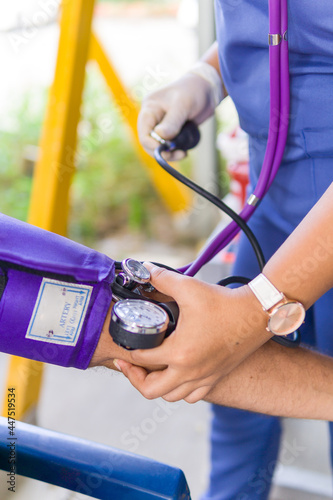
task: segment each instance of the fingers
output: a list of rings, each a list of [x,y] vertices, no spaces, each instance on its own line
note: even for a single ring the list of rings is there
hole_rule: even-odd
[[[162,139],[171,140],[177,135],[188,118],[188,109],[176,102],[174,102],[174,98],[170,97],[173,93],[160,91],[143,103],[138,119],[138,127],[139,139],[142,145],[149,154],[153,156],[155,149],[159,146],[159,142],[151,137],[150,133],[154,130]],[[178,161],[182,159],[186,156],[185,152],[179,150],[169,153],[165,153],[164,156],[167,161]]]
[[[185,152],[180,150],[176,150],[174,151],[167,151],[162,153],[163,158],[167,161],[170,162],[174,162],[179,161],[183,159],[187,156],[187,152]]]
[[[123,372],[127,377],[133,386],[147,399],[155,399],[169,393],[177,384],[177,373],[170,367],[163,371],[153,372],[147,373],[147,371],[136,366],[121,362],[119,364]]]
[[[188,403],[193,404],[204,399],[211,389],[211,386],[205,386],[199,388],[195,390],[187,396],[188,397],[182,398]]]
[[[199,387],[197,382],[193,381],[182,384],[178,387],[167,394],[163,395],[163,399],[169,402],[175,402],[183,400],[191,404],[203,399],[211,390],[212,382],[207,379],[206,381],[203,380],[199,382]]]
[[[203,386],[198,388],[191,382],[185,383],[168,393],[164,394],[162,392],[161,380],[162,376],[156,372],[148,374],[146,370],[140,367],[131,364],[122,360],[116,360],[116,365],[123,373],[127,377],[131,383],[142,395],[148,399],[154,399],[160,397],[169,402],[176,402],[184,399],[188,403],[192,404],[204,399],[211,389],[210,385]],[[157,382],[159,386],[159,391],[156,391],[154,384]]]
[[[211,291],[212,286],[202,282],[192,277],[184,275],[180,273],[168,270],[157,266],[149,262],[145,262],[144,266],[150,271],[151,277],[150,283],[161,293],[171,297],[177,302],[181,313],[185,311],[185,307],[198,303],[202,303],[208,296]]]
[[[151,349],[140,349],[129,351],[130,362],[136,365],[145,366],[154,371],[158,370],[162,372],[161,367],[165,367],[168,363],[168,359],[172,357],[172,353],[169,347],[170,338],[168,338],[158,347]]]
[[[114,362],[116,366],[129,380],[134,387],[141,392],[140,388],[144,383],[148,373],[145,369],[131,364],[125,361],[116,359]]]
[[[178,132],[173,135],[173,132],[165,134],[163,130],[164,129],[168,130],[168,123],[166,126],[161,124],[156,127],[159,118],[163,116],[164,111],[162,109],[149,106],[143,109],[140,114],[138,120],[138,125],[139,139],[146,152],[152,156],[154,155],[154,151],[160,144],[158,141],[151,137],[150,133],[155,130],[161,138],[166,139],[175,137]],[[164,152],[163,155],[166,161],[179,161],[186,157],[187,153],[183,151],[177,150],[178,151]],[[160,131],[159,129],[160,125],[162,128]],[[179,130],[177,126],[175,130]]]
[[[161,121],[165,113],[165,111],[162,107],[157,104],[151,104],[149,105],[144,105],[140,112],[138,119],[138,129],[139,139],[142,145],[147,152],[152,156],[153,156],[154,151],[159,145],[158,141],[154,139],[150,136],[151,131],[155,129],[156,125]]]
[[[173,298],[178,302],[177,297],[182,298],[184,289],[189,283],[192,278],[183,275],[179,273],[168,270],[164,268],[160,267],[154,265],[149,262],[145,262],[144,265],[150,272],[151,278],[150,282],[158,291]]]
[[[180,132],[184,124],[188,118],[188,112],[180,107],[174,105],[169,108],[163,117],[162,121],[156,126],[155,125],[154,131],[162,138],[166,140],[173,140]],[[170,152],[164,152],[163,157],[168,161],[179,161],[186,157],[187,153],[181,150],[178,150]]]
[[[156,125],[154,129],[157,134],[161,137],[166,140],[171,140],[175,138],[179,133],[184,124],[188,118],[188,114],[187,110],[181,108],[180,106],[175,105],[167,109],[164,115],[162,120]]]

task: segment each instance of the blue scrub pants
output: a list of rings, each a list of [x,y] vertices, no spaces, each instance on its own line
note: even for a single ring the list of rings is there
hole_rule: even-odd
[[[267,500],[279,450],[281,431],[280,418],[266,416],[245,411],[212,405],[213,416],[211,434],[211,463],[210,482],[207,493],[202,496],[202,500]],[[302,327],[302,343],[313,345],[321,352],[333,355],[333,289],[315,303],[307,313],[306,322]],[[288,235],[273,225],[271,220],[266,219],[264,210],[259,210],[253,217],[250,225],[262,246],[266,259],[270,257],[284,241]],[[246,239],[242,235],[240,243],[234,274],[251,278],[257,275],[259,271],[253,251]],[[333,423],[330,427],[331,439],[331,458],[333,464]]]

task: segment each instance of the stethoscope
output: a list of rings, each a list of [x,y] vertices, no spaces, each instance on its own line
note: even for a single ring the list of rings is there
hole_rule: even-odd
[[[287,33],[288,23],[287,0],[269,0],[269,61],[270,83],[270,111],[268,139],[263,163],[257,184],[253,192],[249,197],[244,208],[239,215],[242,220],[248,221],[267,192],[277,174],[285,149],[288,131],[290,103],[289,84],[289,58]],[[185,274],[193,277],[202,266],[208,262],[232,240],[243,227],[234,219],[223,231],[219,233],[199,255],[195,261],[180,270]],[[165,163],[161,157],[161,152],[167,150],[165,146],[161,145],[156,152],[155,157],[160,165],[166,169]]]
[[[165,140],[152,131],[151,135],[160,143],[153,154],[158,164],[171,175],[197,193],[205,198],[231,217],[232,221],[201,251],[196,260],[176,271],[192,277],[208,262],[215,256],[242,230],[251,244],[261,271],[265,264],[265,258],[256,237],[246,224],[269,189],[276,175],[284,153],[288,131],[290,101],[289,90],[289,58],[287,33],[288,23],[287,0],[269,0],[269,37],[270,112],[268,140],[262,167],[257,183],[241,212],[238,214],[216,196],[199,186],[169,165],[162,155],[163,152],[171,152],[179,149],[185,151],[196,146],[200,139],[199,130],[193,122],[186,122],[178,136],[171,141]],[[176,326],[179,312],[176,302],[169,303],[159,302],[148,297],[152,290],[149,273],[141,263],[132,259],[127,259],[121,263],[115,263],[118,270],[112,289],[117,301],[113,309],[110,326],[110,332],[116,342],[123,347],[130,349],[156,347],[171,333]],[[299,346],[300,335],[298,331],[293,333],[293,338],[274,336],[272,340],[289,347]],[[217,282],[224,287],[234,283],[247,284],[251,279],[237,276],[232,276]],[[144,274],[145,280],[140,280]],[[126,261],[130,261],[130,267]]]

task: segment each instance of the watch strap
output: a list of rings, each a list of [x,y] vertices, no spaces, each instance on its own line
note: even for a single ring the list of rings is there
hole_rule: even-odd
[[[255,295],[266,311],[270,310],[272,307],[285,298],[283,293],[276,289],[274,285],[267,279],[265,275],[259,273],[259,275],[250,282],[249,281],[249,286],[252,291]]]

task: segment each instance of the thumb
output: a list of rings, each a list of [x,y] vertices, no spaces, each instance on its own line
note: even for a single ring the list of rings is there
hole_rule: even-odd
[[[166,140],[171,140],[176,137],[179,133],[184,124],[188,119],[188,113],[178,107],[171,107],[166,113],[163,118],[158,125],[154,129],[157,134],[161,137]]]
[[[166,295],[173,297],[178,303],[182,301],[183,297],[183,291],[184,285],[186,285],[191,278],[183,275],[179,273],[160,267],[154,265],[148,262],[145,262],[144,265],[149,271],[151,276],[150,283],[160,292]],[[179,297],[179,300],[176,298]]]

